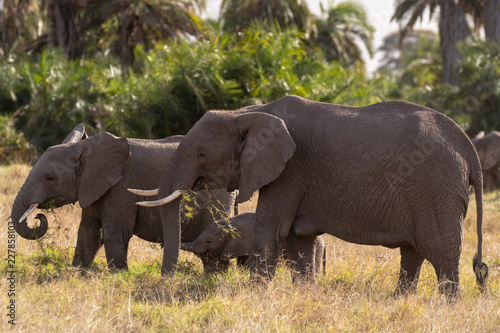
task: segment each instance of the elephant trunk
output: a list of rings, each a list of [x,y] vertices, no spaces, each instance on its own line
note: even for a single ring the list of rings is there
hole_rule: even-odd
[[[169,275],[174,273],[177,267],[181,240],[181,228],[180,205],[184,191],[192,188],[194,181],[190,179],[186,182],[179,182],[181,177],[178,175],[186,175],[194,174],[180,167],[187,165],[181,162],[176,164],[173,157],[165,171],[160,182],[158,194],[158,198],[167,198],[174,200],[167,204],[163,204],[160,208],[163,224],[164,254],[162,268],[162,275]],[[178,216],[177,220],[168,218],[168,216]]]
[[[181,245],[181,249],[187,251],[192,252],[196,254],[204,254],[209,250],[202,246],[202,243],[199,238],[198,238],[191,242],[182,242]]]
[[[27,217],[37,208],[38,204],[33,204],[29,205],[28,200],[21,189],[16,198],[13,205],[11,217],[14,223],[16,232],[22,237],[29,240],[35,240],[40,238],[44,236],[48,229],[48,225],[47,220],[43,214],[38,214],[36,218],[40,221],[40,225],[36,227],[32,228],[28,226],[27,221]]]

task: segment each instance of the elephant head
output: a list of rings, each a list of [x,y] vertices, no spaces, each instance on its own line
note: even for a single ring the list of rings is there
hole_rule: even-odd
[[[238,202],[243,202],[249,199],[255,191],[275,180],[284,169],[287,162],[294,153],[296,146],[283,120],[275,116],[261,112],[254,112],[260,109],[254,106],[250,112],[234,111],[210,111],[201,118],[186,135],[173,156],[164,173],[159,186],[158,193],[163,199],[151,202],[138,203],[139,205],[154,206],[162,205],[174,200],[187,190],[197,190],[207,186],[211,188],[225,188],[230,191],[239,189]],[[170,248],[164,253],[173,258],[171,267],[175,267],[175,259],[178,255],[179,243],[174,240],[168,244]],[[180,225],[171,225],[172,234],[177,234]]]
[[[255,213],[246,212],[234,217],[229,220],[223,219],[213,223],[202,232],[193,242],[181,242],[181,249],[198,254],[209,254],[214,257],[218,257],[224,261],[243,256],[247,256],[250,254],[253,236],[252,233],[255,217]]]
[[[129,158],[130,150],[127,140],[123,138],[118,138],[108,133],[104,133],[88,138],[83,124],[78,124],[65,139],[62,144],[50,147],[43,153],[30,172],[25,182],[17,194],[12,209],[11,217],[17,233],[25,239],[38,239],[45,235],[47,228],[46,218],[39,218],[40,226],[33,228],[28,227],[26,218],[37,208],[47,208],[51,206],[58,207],[79,201],[81,208],[87,208],[121,179],[122,172]]]
[[[224,231],[219,225],[219,223],[213,223],[203,231],[194,241],[190,242],[181,242],[181,249],[192,252],[196,254],[203,255],[207,253],[214,257],[219,257],[224,249],[225,241]]]

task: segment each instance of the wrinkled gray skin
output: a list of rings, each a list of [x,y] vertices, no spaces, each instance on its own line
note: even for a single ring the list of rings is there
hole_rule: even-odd
[[[181,249],[192,252],[199,255],[208,254],[214,257],[219,257],[221,261],[228,261],[237,257],[239,264],[247,265],[246,264],[251,252],[253,241],[253,227],[255,219],[255,213],[248,212],[240,214],[228,220],[224,219],[220,220],[206,228],[193,242],[181,242]],[[302,253],[302,257],[313,257],[312,263],[314,264],[313,272],[319,274],[322,263],[324,272],[326,253],[325,242],[322,236],[316,236],[313,252]],[[287,244],[285,256],[289,256],[287,249],[291,248],[295,251],[300,250],[295,248],[294,244]],[[307,271],[308,267],[298,267],[302,271]],[[310,262],[308,260],[303,262]]]
[[[83,124],[78,124],[61,145],[51,147],[39,158],[16,197],[12,210],[12,219],[15,223],[17,233],[26,239],[36,239],[42,237],[48,229],[46,219],[40,219],[41,226],[37,229],[30,229],[25,220],[19,224],[19,219],[32,203],[39,203],[42,209],[51,201],[58,207],[79,201],[82,211],[73,265],[87,267],[92,263],[97,252],[103,244],[110,269],[127,269],[127,251],[130,238],[134,235],[151,242],[162,243],[164,238],[174,238],[177,245],[179,241],[179,234],[169,235],[162,226],[162,218],[179,223],[179,199],[165,206],[154,208],[139,207],[134,204],[138,196],[128,192],[127,188],[145,184],[157,185],[162,173],[183,136],[175,136],[160,140],[149,140],[118,138],[108,133],[104,133],[87,138]],[[231,207],[234,202],[234,195],[223,189],[209,192],[200,190],[194,198],[200,206],[192,219],[182,215],[182,241],[192,241],[210,224],[215,220],[231,214]],[[216,269],[218,264],[218,258],[201,257],[206,270]],[[220,210],[213,215],[205,208],[213,203]],[[162,272],[166,271],[164,264]]]
[[[486,135],[482,132],[472,139],[472,141],[476,149],[483,169],[484,189],[486,191],[491,191],[500,188],[500,132],[496,131],[492,131]]]
[[[475,188],[477,209],[478,255],[475,265],[476,274],[487,266],[482,261],[482,175],[479,159],[470,140],[457,124],[443,114],[422,106],[400,101],[387,101],[364,107],[351,107],[310,101],[296,96],[286,96],[268,104],[232,111],[211,111],[205,114],[186,135],[168,165],[159,186],[159,197],[163,198],[178,190],[198,189],[201,183],[216,188],[239,189],[238,203],[248,200],[254,191],[260,190],[253,233],[252,257],[252,279],[271,278],[275,271],[275,263],[284,242],[293,235],[330,234],[346,241],[361,244],[400,248],[401,267],[396,293],[416,290],[422,264],[425,258],[433,265],[439,280],[439,291],[456,295],[459,283],[459,261],[462,249],[463,222],[468,206],[470,185]],[[314,246],[314,238],[303,236],[303,248]]]

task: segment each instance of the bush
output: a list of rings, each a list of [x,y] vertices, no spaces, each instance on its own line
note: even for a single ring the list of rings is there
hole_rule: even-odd
[[[141,47],[135,50],[136,65],[126,73],[122,73],[118,61],[110,56],[101,54],[91,59],[83,58],[77,61],[67,61],[58,51],[47,49],[36,55],[28,55],[11,63],[3,62],[0,67],[0,71],[11,73],[0,87],[0,100],[6,105],[4,113],[12,117],[16,130],[24,135],[39,153],[62,140],[77,123],[84,122],[92,135],[105,130],[121,136],[149,138],[160,138],[177,134],[185,134],[204,113],[211,109],[235,109],[252,104],[267,103],[289,94],[293,94],[319,101],[356,105],[364,105],[386,99],[390,86],[384,78],[365,79],[362,69],[345,68],[340,62],[326,62],[320,50],[313,50],[305,45],[302,33],[297,30],[266,30],[256,24],[237,34],[223,32],[215,26],[209,28],[204,41],[173,40],[157,45],[147,53]],[[12,93],[4,87],[15,87]],[[16,93],[20,98],[12,98]]]

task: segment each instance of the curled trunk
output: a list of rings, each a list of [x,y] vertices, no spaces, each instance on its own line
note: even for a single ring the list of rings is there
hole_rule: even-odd
[[[28,226],[27,222],[27,218],[21,221],[21,217],[29,210],[30,206],[28,200],[24,198],[22,190],[20,191],[15,199],[12,211],[11,218],[15,225],[15,229],[18,234],[22,237],[29,240],[35,240],[40,238],[44,236],[48,229],[48,225],[46,217],[42,214],[38,214],[36,217],[40,222],[39,226],[32,228]]]

